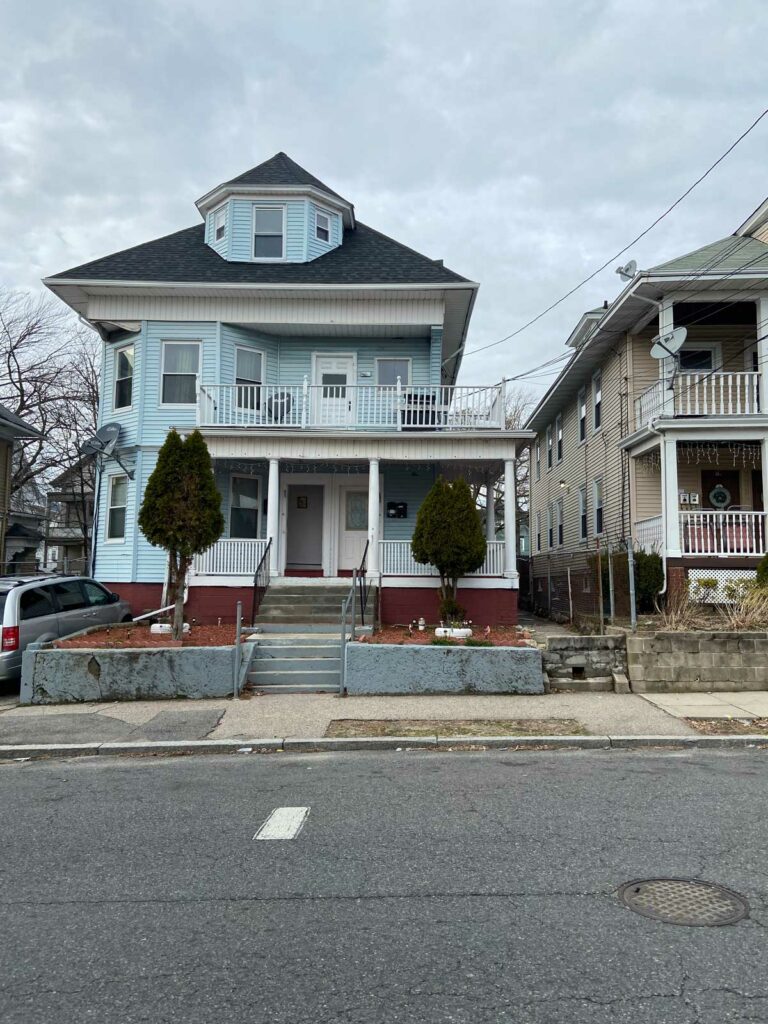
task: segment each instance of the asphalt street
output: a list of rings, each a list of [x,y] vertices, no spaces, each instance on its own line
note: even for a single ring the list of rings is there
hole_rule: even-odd
[[[768,892],[767,753],[398,753],[71,760],[0,765],[0,1020],[5,1024],[139,1024],[454,1022],[721,1024],[768,1021]],[[751,918],[724,928],[687,928],[656,922],[627,911],[615,898],[624,881],[658,876],[706,879],[734,888],[751,902]]]

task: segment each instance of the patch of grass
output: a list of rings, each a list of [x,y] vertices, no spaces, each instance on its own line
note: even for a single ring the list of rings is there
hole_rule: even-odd
[[[470,647],[492,647],[494,646],[492,642],[486,639],[474,638],[470,637],[465,640],[465,646]]]
[[[685,719],[686,723],[699,732],[711,735],[723,735],[744,734],[757,735],[763,733],[768,733],[768,719],[742,719],[736,718],[724,719],[720,718],[704,719],[697,718],[693,719]]]
[[[435,646],[451,646],[449,647],[459,646],[458,642],[452,638],[442,637],[435,637],[431,639],[430,643]]]
[[[326,737],[378,737],[397,736],[410,737],[433,736],[523,736],[588,735],[588,731],[578,721],[571,719],[463,719],[451,720],[429,719],[394,719],[388,720],[338,719],[331,721],[325,733]]]

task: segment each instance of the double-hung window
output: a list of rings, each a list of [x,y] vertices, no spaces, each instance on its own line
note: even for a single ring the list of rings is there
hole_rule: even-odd
[[[254,260],[280,260],[285,258],[285,212],[283,207],[263,207],[255,206],[253,227],[254,235]]]
[[[317,239],[326,243],[330,242],[331,220],[329,215],[319,210],[315,211],[315,234]]]
[[[107,512],[107,541],[125,540],[126,514],[128,483],[128,475],[116,475],[109,478]]]
[[[254,539],[259,537],[259,500],[260,482],[258,477],[234,475],[231,480],[230,523],[229,537]]]
[[[553,432],[551,424],[546,430],[547,467],[548,470],[552,469],[553,463]]]
[[[387,386],[396,386],[399,378],[401,386],[405,387],[410,384],[410,358],[387,358],[376,359],[376,384]]]
[[[586,388],[582,388],[579,392],[578,397],[578,430],[579,442],[586,441],[587,400]]]
[[[132,389],[134,370],[134,345],[128,345],[115,351],[114,370],[115,380],[113,409],[124,409],[132,407]]]
[[[215,242],[221,242],[225,237],[226,231],[227,208],[225,204],[213,213],[213,233]]]
[[[257,350],[236,346],[235,359],[236,407],[242,410],[259,410],[261,406],[261,386],[263,382],[263,354]]]
[[[200,345],[196,342],[163,342],[163,357],[161,403],[165,405],[194,405],[196,401],[200,356]]]
[[[547,534],[548,548],[550,549],[554,547],[554,514],[553,505],[550,504],[547,509]]]
[[[603,482],[601,478],[596,478],[593,483],[593,495],[594,517],[593,527],[595,536],[599,536],[603,534],[604,530],[604,515],[603,502],[604,498],[603,491]]]
[[[587,508],[587,491],[586,486],[582,485],[579,489],[579,513],[580,535],[580,540],[585,541],[588,535]]]
[[[542,514],[540,510],[536,514],[536,551],[541,553],[542,547]]]
[[[564,543],[564,503],[562,498],[557,500],[556,505],[556,517],[557,539],[557,545],[561,547]]]
[[[535,444],[535,479],[540,481],[541,473],[541,443],[539,438],[537,438]]]
[[[555,423],[556,447],[556,457],[558,464],[563,460],[563,422],[562,415],[558,414]]]
[[[592,381],[593,391],[593,422],[594,430],[600,430],[602,425],[602,372],[598,371],[594,376]]]

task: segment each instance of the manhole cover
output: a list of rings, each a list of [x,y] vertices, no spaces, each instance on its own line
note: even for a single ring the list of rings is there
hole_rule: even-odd
[[[749,906],[745,898],[720,885],[688,879],[662,878],[633,881],[622,885],[618,891],[619,899],[631,910],[643,916],[667,923],[690,926],[719,926],[733,924],[749,915]]]

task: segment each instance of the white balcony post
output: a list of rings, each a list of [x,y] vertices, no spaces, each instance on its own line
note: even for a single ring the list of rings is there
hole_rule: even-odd
[[[278,576],[278,545],[279,523],[279,459],[269,459],[267,506],[267,539],[273,540],[270,552],[269,566],[270,576]]]
[[[768,552],[768,531],[766,528],[767,522],[766,509],[766,502],[768,498],[768,438],[764,437],[761,442],[761,466],[763,498],[763,514],[758,518],[757,527],[757,533],[760,545],[759,549],[759,553]],[[761,374],[762,380],[765,374]],[[768,371],[768,365],[765,370]]]
[[[670,557],[681,557],[680,523],[678,489],[677,440],[665,436],[662,440],[662,488],[666,555]]]
[[[495,519],[494,496],[493,489],[494,483],[492,475],[489,471],[486,475],[486,540],[489,543],[495,540]]]
[[[369,464],[368,511],[368,540],[367,571],[368,575],[379,574],[379,513],[380,493],[379,458],[370,458]]]
[[[757,354],[758,392],[760,413],[765,414],[768,410],[768,390],[766,378],[768,377],[768,298],[758,298],[756,302],[756,318]],[[766,479],[764,470],[764,487],[766,487]]]
[[[511,459],[504,462],[504,578],[517,578],[516,551],[516,493],[515,460]]]

